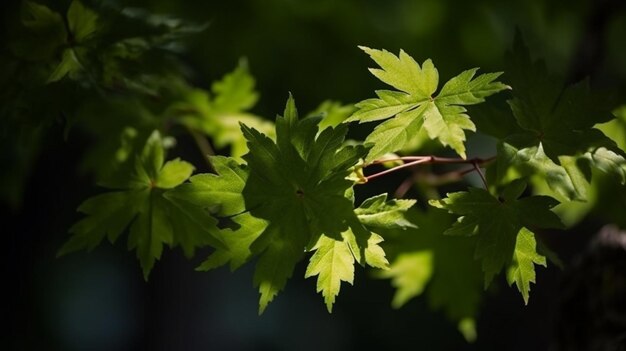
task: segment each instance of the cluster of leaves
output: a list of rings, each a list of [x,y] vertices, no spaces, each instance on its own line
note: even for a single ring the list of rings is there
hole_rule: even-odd
[[[72,228],[74,236],[61,252],[93,247],[107,235],[112,242],[130,224],[129,247],[136,248],[146,277],[161,253],[163,244],[182,246],[187,254],[193,254],[193,249],[206,244],[216,249],[198,269],[209,270],[229,263],[232,270],[256,259],[254,282],[260,293],[260,313],[264,310],[291,277],[295,265],[311,253],[305,277],[317,276],[317,291],[321,292],[330,312],[343,282],[353,283],[355,263],[380,269],[379,277],[390,278],[397,289],[392,305],[399,307],[428,288],[430,301],[435,308],[442,307],[469,340],[475,337],[474,320],[483,287],[487,288],[497,274],[505,270],[507,283],[516,285],[527,304],[531,285],[536,280],[535,265],[547,265],[546,257],[549,253],[536,238],[537,229],[565,227],[552,209],[559,201],[544,195],[525,196],[528,181],[536,181],[531,176],[549,171],[542,167],[565,167],[560,165],[510,159],[509,144],[523,128],[521,122],[495,136],[500,139],[497,162],[488,167],[489,189],[472,188],[429,201],[434,208],[425,213],[411,209],[416,200],[388,200],[384,194],[366,200],[355,209],[353,187],[362,181],[362,169],[389,152],[399,152],[411,145],[423,127],[428,137],[450,147],[465,159],[465,129],[475,129],[463,106],[480,103],[488,96],[509,88],[496,80],[498,73],[475,76],[476,69],[466,71],[450,80],[434,98],[439,74],[429,59],[421,66],[403,51],[398,57],[388,52],[363,48],[384,69],[372,71],[377,77],[402,91],[377,91],[378,98],[358,103],[352,116],[337,114],[332,120],[315,115],[299,118],[292,97],[288,100],[283,116],[277,116],[275,130],[269,123],[248,126],[245,114],[239,121],[247,146],[232,148],[246,153],[241,157],[210,157],[216,174],[198,174],[189,178],[192,168],[179,160],[163,165],[162,156],[154,156],[155,134],[149,138],[142,154],[134,159],[134,166],[124,192],[108,193],[86,201],[79,209],[89,215]],[[212,87],[215,98],[195,90],[189,99],[174,104],[170,110],[185,112],[181,122],[192,130],[210,134],[221,128],[228,129],[228,117],[250,107],[257,100],[244,65]],[[584,146],[586,153],[572,155],[603,171],[622,175],[623,169],[620,150],[607,139]],[[346,145],[344,140],[348,121],[372,121],[386,118],[362,144]],[[164,183],[159,180],[171,168],[170,164],[186,169],[177,180]],[[522,91],[509,102],[514,114],[525,104]],[[579,96],[568,103],[592,104]],[[539,142],[538,149],[543,149],[544,135],[534,134]],[[600,130],[588,128],[587,134],[599,136]],[[617,158],[600,157],[609,149]],[[489,124],[489,115],[478,119],[481,124]],[[553,118],[536,112],[539,120]],[[550,129],[549,137],[558,138],[559,134]],[[146,170],[145,163],[152,164],[151,172]],[[106,220],[111,226],[96,226]],[[466,272],[458,273],[459,263]]]
[[[104,124],[92,122],[104,119],[99,115],[93,116],[81,113],[85,105],[94,100],[104,113],[107,99],[117,97],[127,102],[127,106],[144,106],[146,100],[155,96],[155,90],[166,85],[167,75],[180,75],[180,66],[174,58],[171,44],[177,42],[180,35],[202,29],[172,18],[155,16],[133,9],[122,10],[103,5],[89,6],[75,0],[66,8],[58,8],[30,1],[16,2],[7,6],[11,15],[4,14],[7,21],[0,51],[0,98],[3,102],[0,112],[0,117],[3,121],[0,131],[0,142],[13,166],[0,172],[2,201],[19,207],[22,183],[38,153],[42,137],[61,124],[67,137],[71,127],[76,125],[86,129]],[[113,131],[102,139],[119,140],[123,128],[115,129],[109,126],[99,132]],[[133,116],[134,127],[139,127],[143,116]],[[143,130],[146,135],[155,127]]]
[[[164,243],[173,246],[181,246],[187,257],[192,257],[196,248],[208,245],[220,248],[224,246],[218,234],[217,221],[206,212],[188,203],[169,196],[168,190],[178,186],[190,177],[194,169],[191,164],[177,158],[164,163],[164,155],[163,140],[156,130],[147,140],[141,153],[132,159],[133,167],[126,180],[113,185],[117,191],[105,193],[91,198],[81,204],[78,210],[88,215],[69,230],[74,235],[59,251],[59,256],[81,249],[94,249],[105,237],[113,244],[129,226],[128,249],[135,249],[146,280],[155,262],[161,257]]]
[[[58,254],[97,247],[105,238],[113,244],[127,231],[128,250],[135,250],[146,280],[165,247],[181,247],[188,258],[201,246],[214,249],[197,270],[208,271],[228,264],[232,271],[251,261],[255,264],[254,283],[260,294],[260,314],[284,287],[298,263],[308,258],[305,278],[314,277],[330,313],[344,281],[353,284],[356,264],[371,267],[397,289],[391,305],[398,308],[425,291],[432,306],[443,309],[469,341],[475,337],[474,321],[483,291],[503,271],[509,285],[515,284],[527,304],[531,285],[536,279],[535,267],[555,258],[540,240],[542,230],[565,228],[557,213],[590,199],[575,219],[591,211],[601,192],[599,178],[626,183],[623,134],[605,135],[597,124],[624,123],[624,109],[611,116],[612,103],[590,89],[586,81],[570,86],[547,72],[544,63],[533,61],[519,38],[507,57],[506,84],[497,81],[501,73],[477,74],[478,69],[465,70],[439,87],[439,73],[430,59],[420,64],[409,55],[361,47],[380,68],[369,69],[373,75],[395,90],[376,90],[376,97],[348,106],[328,101],[304,117],[299,117],[293,98],[289,97],[283,114],[272,123],[250,112],[259,98],[245,60],[207,90],[191,85],[185,76],[182,64],[176,59],[181,37],[205,27],[132,9],[119,10],[101,5],[88,7],[76,0],[66,9],[56,10],[37,3],[22,2],[21,15],[10,24],[11,39],[0,55],[3,88],[0,98],[10,102],[0,109],[6,127],[31,131],[17,143],[15,133],[1,140],[36,149],[35,141],[46,127],[61,116],[67,133],[71,125],[93,135],[97,142],[86,154],[85,168],[94,172],[98,183],[111,190],[86,200],[78,209],[85,216],[70,229],[72,236]],[[466,135],[477,130],[497,139],[495,162],[486,165],[485,189],[472,187],[440,197],[438,186],[420,184],[415,190],[429,200],[427,210],[415,209],[416,200],[389,199],[385,193],[356,203],[355,186],[366,183],[363,169],[403,153],[424,152],[426,143],[452,149],[467,164]],[[194,174],[194,166],[177,158],[166,162],[166,151],[175,146],[176,137],[191,137],[196,141],[214,173]],[[381,122],[363,142],[345,141],[349,122]],[[489,96],[510,89],[508,106],[482,105]],[[37,150],[17,146],[15,155],[35,155]],[[9,177],[19,179],[28,165],[23,163]],[[230,156],[209,156],[214,147]]]
[[[430,205],[445,210],[457,218],[451,221],[431,209],[427,214],[412,215],[418,227],[411,236],[392,233],[385,250],[391,253],[390,270],[380,275],[390,279],[398,289],[392,305],[398,307],[414,296],[421,294],[430,279],[429,298],[434,306],[444,306],[449,317],[459,322],[459,328],[468,339],[474,337],[473,320],[480,294],[476,289],[476,265],[463,259],[475,259],[484,273],[484,288],[488,287],[495,275],[504,270],[509,285],[515,284],[527,304],[531,285],[536,280],[535,265],[547,265],[546,257],[559,261],[536,237],[536,231],[543,228],[564,229],[564,225],[552,209],[560,203],[553,196],[564,202],[563,206],[579,206],[580,201],[587,201],[591,178],[595,170],[611,175],[623,185],[626,167],[624,151],[594,126],[613,119],[610,102],[604,96],[591,91],[586,81],[568,87],[562,80],[548,74],[542,62],[533,62],[521,39],[517,36],[513,50],[507,54],[507,80],[513,87],[513,96],[508,102],[510,110],[498,109],[493,105],[475,111],[478,130],[498,139],[496,162],[487,167],[488,189],[470,188],[466,191],[447,194],[447,198],[430,200]],[[462,106],[480,103],[488,96],[510,87],[494,81],[500,74],[494,73],[474,77],[476,69],[466,71],[447,82],[435,97],[439,74],[429,59],[420,65],[402,50],[398,57],[386,51],[363,48],[382,69],[369,69],[377,78],[400,91],[379,90],[376,98],[357,103],[358,111],[348,119],[365,122],[391,118],[377,126],[365,141],[375,144],[366,160],[375,160],[390,152],[404,152],[426,133],[429,138],[438,140],[443,146],[449,146],[465,159],[465,136],[463,129],[474,131],[476,127]],[[438,249],[444,242],[446,249],[454,250],[455,245],[463,245],[463,252],[456,252],[455,268],[464,267],[468,272],[446,272],[455,277],[445,284],[467,298],[445,299],[452,294],[444,292],[439,281],[450,277],[436,275],[438,270],[445,271],[447,262],[438,260],[438,255],[447,255]],[[448,239],[439,237],[431,242],[426,230],[452,237]],[[538,195],[524,196],[529,181]],[[575,220],[579,220],[585,214],[578,210]]]
[[[357,104],[358,111],[351,116],[347,121],[369,122],[392,118],[378,126],[364,141],[374,145],[366,160],[372,161],[388,153],[402,150],[423,127],[431,139],[435,139],[445,146],[449,146],[465,159],[466,156],[465,142],[466,138],[464,130],[476,131],[475,126],[466,112],[465,106],[485,102],[484,98],[509,87],[503,84],[495,81],[502,73],[490,73],[474,77],[478,69],[468,70],[449,80],[434,97],[439,83],[439,73],[429,58],[421,66],[410,56],[403,51],[397,56],[385,50],[378,50],[361,47],[382,69],[369,69],[379,79],[399,91],[381,90],[376,91],[378,98],[365,100]]]
[[[299,119],[294,102],[290,97],[283,116],[276,119],[276,142],[258,130],[241,124],[250,151],[243,157],[247,164],[241,164],[233,157],[211,157],[217,174],[199,174],[190,178],[190,182],[182,184],[191,174],[191,164],[176,160],[163,164],[163,149],[157,134],[150,136],[141,155],[135,158],[134,169],[122,192],[106,193],[88,200],[78,209],[88,215],[71,229],[74,235],[59,253],[94,247],[106,236],[113,242],[130,223],[129,248],[136,248],[146,279],[164,244],[182,246],[186,253],[192,254],[195,247],[207,244],[217,249],[199,268],[207,270],[229,263],[232,270],[258,256],[254,280],[260,291],[260,313],[284,286],[295,265],[304,258],[306,251],[314,251],[305,276],[318,276],[318,289],[323,295],[330,312],[342,281],[353,283],[355,263],[385,269],[388,263],[379,244],[384,239],[374,232],[380,228],[396,228],[413,226],[401,214],[415,203],[411,200],[387,200],[384,194],[367,200],[358,208],[354,209],[352,197],[354,182],[348,178],[359,161],[368,151],[363,145],[343,146],[347,125],[319,130],[320,116]],[[222,228],[215,226],[221,218],[233,224]]]
[[[14,11],[20,16],[9,17],[3,48],[0,52],[0,82],[2,86],[0,116],[3,121],[0,142],[12,167],[0,170],[0,198],[14,207],[19,206],[23,181],[38,153],[41,137],[61,126],[67,139],[72,128],[92,136],[95,141],[84,157],[83,169],[94,173],[99,183],[109,183],[120,168],[133,168],[131,156],[141,150],[144,141],[153,130],[161,130],[167,137],[179,135],[179,130],[174,126],[183,126],[211,138],[217,148],[232,147],[233,156],[245,154],[245,142],[237,126],[240,120],[271,134],[273,124],[247,112],[257,102],[258,94],[254,90],[254,82],[244,61],[233,72],[214,84],[210,92],[189,84],[186,77],[187,69],[176,57],[183,49],[181,38],[204,29],[206,25],[186,22],[169,16],[151,14],[139,9],[129,8],[119,9],[103,3],[84,4],[78,0],[74,0],[64,9],[24,0]]]
[[[542,61],[533,62],[522,41],[517,39],[514,50],[507,55],[508,69],[511,83],[516,87],[515,95],[508,103],[516,124],[511,132],[499,142],[497,176],[505,178],[512,167],[517,172],[516,176],[526,176],[535,175],[545,181],[552,192],[561,199],[586,201],[592,169],[616,175],[622,184],[626,183],[626,162],[624,151],[618,147],[616,143],[594,126],[615,119],[611,112],[614,107],[607,95],[591,91],[587,80],[566,87],[564,82],[548,73]]]

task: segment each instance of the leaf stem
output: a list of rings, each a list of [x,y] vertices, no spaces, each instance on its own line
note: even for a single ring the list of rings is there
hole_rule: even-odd
[[[207,139],[201,134],[191,128],[187,128],[188,132],[193,138],[196,145],[200,151],[208,166],[210,171],[214,172],[215,170],[209,157],[215,155],[214,151]]]
[[[488,187],[488,185],[486,179],[477,162],[473,162],[472,165],[474,170],[479,174],[485,188],[486,190]]]

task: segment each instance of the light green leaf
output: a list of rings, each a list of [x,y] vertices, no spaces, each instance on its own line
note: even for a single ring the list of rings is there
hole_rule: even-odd
[[[446,82],[437,97],[437,100],[446,104],[455,105],[471,105],[485,102],[484,98],[496,93],[504,89],[511,89],[510,87],[501,83],[495,81],[502,73],[502,72],[482,74],[474,78],[479,68],[475,68],[465,71]]]
[[[259,94],[254,90],[255,86],[255,79],[250,75],[247,60],[241,59],[234,71],[226,75],[219,81],[212,84],[212,91],[215,97],[212,102],[211,107],[215,112],[227,114],[228,113],[234,113],[248,110],[254,106],[258,100]]]
[[[461,157],[466,158],[465,149],[465,130],[475,131],[475,125],[464,112],[466,112],[465,108],[455,105],[446,105],[442,103],[430,102],[425,104],[426,107],[423,115],[424,123],[423,125],[431,139],[437,139],[445,146],[449,146],[455,150]]]
[[[254,89],[255,81],[249,71],[246,60],[240,60],[239,64],[234,70],[212,85],[213,97],[209,92],[199,89],[190,89],[182,101],[170,106],[170,110],[179,115],[181,123],[210,137],[217,148],[231,147],[231,156],[238,159],[247,152],[246,140],[241,131],[240,122],[269,136],[274,138],[274,127],[273,123],[253,114],[248,112],[257,102],[259,95]]]
[[[150,185],[152,180],[153,181],[157,179],[164,162],[164,153],[163,140],[159,132],[155,130],[148,138],[139,158],[135,168],[137,174],[143,183]]]
[[[423,125],[423,120],[422,115],[427,105],[423,105],[415,109],[397,114],[395,118],[386,121],[378,125],[371,134],[367,137],[366,142],[373,145],[365,160],[370,162],[385,154],[394,152],[403,148],[411,142],[414,136],[418,135]]]
[[[426,60],[421,66],[411,57],[403,51],[397,56],[385,50],[377,50],[360,46],[382,69],[369,69],[375,76],[400,91],[377,91],[378,98],[365,100],[355,105],[358,109],[347,121],[367,122],[385,119],[396,116],[395,118],[380,125],[366,138],[365,142],[374,144],[366,160],[371,161],[387,153],[401,150],[407,146],[423,126],[431,139],[435,139],[445,146],[449,146],[465,159],[465,130],[475,131],[475,126],[466,113],[465,105],[471,105],[483,102],[484,98],[510,87],[495,81],[501,73],[484,74],[474,78],[477,69],[468,70],[453,78],[445,84],[437,96],[433,96],[437,88],[439,80],[438,73],[431,60]]]
[[[476,340],[477,336],[476,326],[476,322],[474,318],[465,318],[458,322],[458,329],[464,337],[465,338],[467,342],[472,343]]]
[[[424,98],[429,98],[436,90],[438,83],[438,72],[430,60],[426,60],[422,67],[410,56],[401,49],[398,57],[385,50],[377,50],[362,46],[358,47],[368,54],[382,69],[377,69],[371,68],[370,72],[382,81],[391,86],[407,93]]]
[[[396,290],[392,302],[393,308],[400,308],[410,300],[415,297],[421,295],[426,285],[430,280],[433,273],[433,251],[415,251],[398,255],[391,265],[389,270],[383,271],[380,275],[381,278],[391,279],[391,284]]]
[[[380,235],[370,232],[359,223],[351,223],[350,228],[341,234],[341,239],[335,239],[322,234],[311,250],[316,252],[311,258],[305,276],[307,278],[318,275],[317,286],[317,292],[322,292],[329,313],[331,313],[335,298],[339,293],[341,280],[353,284],[355,261],[364,265],[385,270],[389,268],[389,263],[386,258],[386,254],[380,244],[384,241]]]
[[[527,142],[528,137],[520,135],[514,135],[504,140],[498,147],[498,157],[497,166],[501,179],[512,165],[522,173],[522,175],[528,175],[537,174],[555,192],[566,199],[584,201],[587,197],[587,193],[589,186],[586,175],[581,170],[577,164],[576,158],[567,156],[562,156],[558,158],[559,164],[552,161],[544,152],[543,145],[533,146]]]
[[[354,274],[354,258],[347,244],[342,240],[337,240],[322,235],[314,247],[315,253],[311,258],[304,277],[307,278],[318,275],[317,284],[317,292],[322,292],[329,313],[332,312],[332,306],[340,290],[341,280],[353,284]]]
[[[522,228],[517,236],[514,254],[512,261],[507,271],[507,280],[510,286],[515,283],[523,297],[525,304],[528,304],[530,288],[530,283],[535,283],[535,264],[539,265],[546,266],[546,258],[537,253],[534,235],[529,229]]]
[[[266,221],[255,217],[246,212],[231,218],[235,225],[233,228],[225,228],[220,231],[220,238],[224,241],[226,248],[224,249],[218,248],[196,269],[200,271],[207,271],[221,266],[230,263],[230,268],[232,272],[247,262],[253,257],[253,253],[251,249],[252,245],[266,229],[267,225]]]
[[[193,172],[194,168],[190,163],[181,160],[178,158],[173,160],[172,160],[165,163],[157,177],[155,183],[156,186],[160,188],[167,189],[173,188],[179,185],[189,178]]]
[[[626,151],[626,105],[623,105],[612,111],[612,113],[616,118],[611,120],[611,121],[596,125],[595,127],[600,130],[608,137],[616,143],[621,150]]]
[[[407,200],[397,199],[387,201],[387,194],[381,194],[365,200],[355,211],[361,223],[369,227],[400,228],[415,227],[415,224],[408,221],[405,217],[405,212],[415,204],[416,200]]]
[[[389,268],[389,263],[386,257],[386,254],[380,244],[384,241],[383,237],[375,233],[371,233],[371,234],[367,240],[367,246],[364,251],[364,255],[365,261],[369,266],[385,270]]]
[[[98,21],[98,14],[92,10],[86,7],[78,0],[73,0],[68,10],[67,17],[69,29],[75,42],[80,43],[84,41],[97,31],[99,26]]]
[[[583,157],[590,161],[591,165],[602,172],[615,175],[619,180],[622,185],[626,184],[626,159],[622,155],[603,147],[601,147],[592,152],[586,153]]]
[[[46,82],[47,83],[55,82],[60,80],[67,75],[71,75],[75,72],[78,72],[82,70],[82,66],[78,60],[75,52],[72,48],[64,49],[61,61],[50,75]]]

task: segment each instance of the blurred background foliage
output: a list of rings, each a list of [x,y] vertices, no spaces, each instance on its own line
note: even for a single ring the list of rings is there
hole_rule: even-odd
[[[317,0],[184,1],[140,0],[134,1],[84,1],[86,7],[68,12],[70,1],[46,1],[49,10],[19,2],[3,2],[2,50],[0,58],[0,202],[9,255],[5,255],[10,297],[3,305],[11,319],[9,349],[108,350],[230,349],[234,350],[400,348],[490,350],[545,349],[558,344],[563,272],[553,266],[539,270],[530,305],[524,307],[516,292],[501,283],[488,290],[478,313],[476,343],[468,344],[441,311],[432,311],[423,297],[411,300],[399,310],[390,308],[393,292],[387,281],[366,278],[367,272],[357,272],[356,287],[345,286],[331,316],[313,291],[314,281],[301,279],[305,268],[300,266],[286,290],[262,317],[256,316],[256,293],[252,287],[250,266],[232,275],[223,269],[206,274],[192,271],[204,254],[189,262],[179,251],[166,251],[148,283],[143,283],[134,258],[120,245],[99,247],[93,252],[54,259],[55,252],[67,238],[67,229],[79,217],[74,211],[81,201],[99,191],[92,184],[112,182],[136,143],[141,145],[153,127],[167,131],[177,140],[171,156],[182,156],[203,171],[208,170],[195,144],[198,133],[210,136],[219,152],[242,154],[246,146],[232,142],[237,124],[227,122],[230,115],[269,130],[274,116],[282,109],[288,90],[294,94],[301,111],[334,111],[340,117],[351,109],[341,106],[363,100],[380,86],[365,68],[372,65],[356,45],[407,51],[419,61],[432,57],[444,81],[465,68],[480,67],[485,72],[502,70],[504,51],[511,46],[516,28],[521,31],[534,56],[545,58],[550,69],[575,82],[589,75],[593,87],[612,92],[617,102],[626,103],[626,5],[620,0],[580,1],[411,0]],[[578,263],[594,233],[607,222],[626,227],[626,190],[598,177],[591,204],[561,210],[566,216],[576,210],[591,213],[568,232],[543,233],[543,238],[564,261],[572,281]],[[624,148],[626,115],[623,107],[603,130]],[[469,142],[470,157],[492,155],[495,141],[477,134]],[[235,79],[246,95],[233,104],[218,98]],[[388,182],[373,183],[361,196],[393,190],[403,179],[391,176]],[[354,126],[351,136],[360,140],[370,129]],[[90,8],[95,9],[101,26],[89,27]]]

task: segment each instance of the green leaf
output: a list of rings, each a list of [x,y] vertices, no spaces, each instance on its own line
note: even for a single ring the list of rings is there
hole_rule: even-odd
[[[447,82],[437,96],[433,96],[437,89],[439,81],[438,73],[431,60],[426,60],[421,66],[410,56],[403,51],[397,56],[385,50],[377,50],[360,46],[382,69],[369,69],[373,74],[382,81],[399,90],[395,91],[381,90],[376,92],[379,98],[365,100],[355,105],[359,109],[347,121],[367,122],[396,117],[377,126],[364,142],[374,144],[366,160],[371,161],[387,153],[400,150],[410,143],[422,127],[427,131],[429,138],[438,140],[443,146],[449,146],[465,159],[465,130],[475,131],[475,127],[463,106],[481,103],[486,97],[510,87],[496,81],[501,73],[490,73],[474,77],[478,69],[467,70]]]
[[[533,196],[520,199],[512,199],[510,195],[520,193],[518,184],[514,183],[504,192],[510,200],[502,202],[485,190],[470,187],[469,192],[460,192],[448,194],[448,197],[442,200],[431,200],[430,204],[436,207],[445,209],[454,214],[463,216],[464,220],[472,225],[456,222],[445,232],[454,234],[477,235],[475,257],[481,260],[483,270],[485,274],[485,287],[489,285],[495,275],[499,273],[503,267],[510,264],[514,259],[516,244],[520,235],[529,228],[562,228],[563,226],[560,220],[550,209],[559,203],[555,200],[546,196]],[[519,288],[526,300],[527,292]]]
[[[408,221],[405,216],[405,212],[417,202],[414,200],[408,200],[396,199],[387,201],[387,194],[382,194],[365,200],[355,211],[361,223],[369,227],[388,228],[402,228],[415,227],[415,224]]]
[[[205,208],[209,208],[219,216],[223,217],[236,215],[242,213],[245,209],[245,204],[242,192],[248,178],[248,171],[246,166],[237,163],[234,159],[221,156],[211,156],[210,160],[217,174],[199,174],[195,175],[190,178],[190,183],[183,184],[167,194],[173,198],[183,199],[196,205]]]
[[[338,240],[324,236],[321,237],[313,248],[315,252],[311,258],[304,277],[307,278],[318,275],[317,284],[317,292],[322,292],[329,313],[332,312],[332,306],[340,290],[341,280],[353,284],[354,274],[354,257],[351,252],[349,246],[342,240]]]
[[[218,222],[214,216],[204,209],[199,207],[192,203],[170,198],[167,191],[163,196],[169,201],[165,204],[168,210],[168,215],[174,231],[173,246],[180,246],[187,258],[194,257],[196,248],[208,246],[214,247],[217,250],[222,250],[225,246],[223,234],[217,228]]]
[[[64,49],[61,61],[54,70],[49,77],[46,82],[49,83],[59,81],[67,75],[71,75],[82,70],[82,66],[78,60],[76,56],[76,52],[72,48]]]
[[[599,147],[595,151],[586,153],[583,157],[587,160],[597,169],[605,173],[615,175],[621,184],[626,184],[626,159],[621,155],[613,151],[603,147]]]
[[[267,227],[267,221],[253,216],[246,209],[242,192],[248,178],[248,171],[247,167],[238,163],[234,159],[221,156],[212,156],[210,160],[218,174],[199,174],[190,178],[190,182],[181,185],[167,193],[168,198],[187,202],[198,208],[210,210],[215,215],[233,224],[220,230],[219,235],[224,244],[223,248],[219,247],[196,269],[202,271],[211,270],[226,264],[230,263],[230,269],[235,270],[252,258],[254,254],[251,248],[252,244],[257,240]]]
[[[283,213],[286,218],[278,224],[271,222],[263,232],[257,242],[262,241],[262,251],[256,265],[254,276],[254,284],[259,290],[260,295],[259,304],[259,314],[263,313],[269,304],[274,298],[284,287],[287,281],[291,276],[296,263],[302,259],[304,251],[304,243],[300,242],[298,237],[293,237],[295,233],[299,233],[307,234],[307,223],[302,221],[304,218],[299,210],[294,208],[283,208]]]
[[[252,245],[266,229],[267,225],[266,221],[255,217],[246,212],[231,218],[235,225],[231,228],[225,228],[220,231],[220,238],[224,241],[226,249],[218,248],[196,269],[200,271],[207,271],[221,266],[230,263],[230,269],[233,271],[249,261],[254,255],[251,249]]]
[[[421,295],[424,290],[426,285],[430,280],[433,273],[433,252],[425,250],[423,251],[416,251],[399,254],[395,259],[389,270],[382,272],[379,276],[382,278],[391,279],[391,284],[396,290],[392,302],[392,308],[400,308],[410,300],[415,297]]]
[[[381,269],[385,270],[389,268],[389,263],[386,257],[386,254],[384,250],[380,245],[384,240],[383,237],[375,233],[370,233],[369,237],[367,240],[367,246],[365,247],[364,254],[365,263],[372,267]],[[350,246],[354,250],[354,246]]]
[[[159,188],[168,189],[174,188],[182,183],[190,177],[193,172],[194,168],[191,164],[181,160],[179,158],[166,162],[161,169],[155,180],[155,186]]]
[[[311,258],[305,276],[307,278],[318,275],[317,286],[317,292],[321,291],[330,314],[336,297],[339,293],[341,281],[346,281],[353,285],[354,273],[354,262],[385,270],[389,268],[389,263],[386,257],[386,253],[380,245],[384,241],[381,236],[368,230],[359,214],[359,223],[351,221],[349,229],[342,233],[340,240],[324,235],[320,236],[317,242],[311,250],[316,252]],[[396,204],[388,203],[388,204],[366,209],[370,215],[375,215],[377,210],[381,214]],[[394,223],[385,224],[384,216],[381,216],[377,223],[381,223],[383,228],[401,228]],[[406,221],[407,226],[415,227],[412,223]],[[396,210],[403,212],[407,210],[409,206],[405,208]],[[381,199],[383,195],[378,195],[375,199]],[[354,212],[359,211],[361,207]]]
[[[28,61],[37,61],[48,60],[56,56],[59,49],[66,43],[67,37],[67,33],[63,17],[58,13],[43,5],[29,1],[23,1],[21,5],[21,22],[23,27],[10,34],[14,39],[9,42],[9,46],[11,50],[17,57],[22,58]]]
[[[615,118],[608,122],[597,125],[595,126],[616,143],[621,150],[626,151],[626,105],[622,105],[614,110],[612,112]]]
[[[92,250],[106,237],[111,242],[115,242],[130,222],[136,215],[137,210],[136,205],[144,200],[145,194],[138,192],[111,192],[92,197],[85,201],[79,206],[78,211],[88,216],[72,226],[69,231],[74,234],[62,247],[58,252],[58,256],[83,249]]]
[[[163,164],[164,157],[163,144],[159,132],[154,132],[148,139],[140,155],[136,156],[134,171],[129,176],[122,191],[106,193],[87,200],[77,209],[86,215],[69,230],[73,235],[59,251],[58,256],[82,249],[91,250],[106,237],[113,243],[129,227],[128,248],[135,249],[146,280],[155,263],[161,256],[164,245],[181,246],[188,257],[192,257],[196,248],[208,245],[218,248],[224,248],[220,238],[216,219],[207,211],[182,198],[170,197],[166,190],[174,187],[186,180],[194,169],[192,165],[178,159]]]
[[[510,286],[515,283],[523,297],[525,304],[528,304],[530,288],[530,283],[535,283],[535,264],[539,265],[546,266],[546,258],[536,252],[536,242],[533,233],[526,228],[522,228],[519,233],[516,240],[515,249],[513,259],[507,271],[507,280]]]
[[[249,72],[247,60],[242,59],[234,71],[226,75],[219,81],[212,84],[212,91],[215,96],[212,102],[212,109],[222,113],[233,113],[247,110],[253,107],[258,100],[259,94],[254,90],[255,86],[255,81]]]
[[[98,22],[98,14],[92,10],[86,7],[78,0],[73,0],[68,10],[67,17],[69,29],[73,36],[74,42],[81,43],[87,39],[98,30],[99,25]]]
[[[234,71],[226,75],[219,81],[215,82],[212,86],[213,97],[206,91],[199,89],[191,89],[186,94],[183,101],[170,105],[170,110],[180,116],[181,123],[210,137],[217,148],[231,146],[231,156],[238,158],[247,152],[246,140],[241,132],[240,123],[256,129],[273,138],[274,124],[248,112],[256,103],[260,95],[254,90],[255,80],[249,72],[246,60],[241,60],[239,64]]]
[[[398,57],[385,50],[381,50],[371,49],[364,46],[358,47],[368,54],[382,69],[369,68],[372,74],[385,83],[398,89],[408,94],[414,95],[423,98],[428,98],[434,93],[437,88],[439,78],[438,73],[431,60],[426,60],[422,67],[410,56],[401,49]]]
[[[398,113],[395,118],[386,121],[377,126],[371,134],[367,137],[365,142],[373,145],[366,160],[371,161],[385,154],[394,152],[402,149],[411,143],[412,139],[418,135],[423,125],[423,118],[421,118],[426,106],[421,106],[413,110]]]
[[[128,241],[128,250],[136,249],[136,254],[142,268],[144,277],[147,280],[156,260],[160,258],[164,244],[173,245],[173,229],[171,223],[168,219],[167,210],[160,196],[146,189],[141,192],[145,194],[143,201],[137,204],[138,208],[137,216],[130,226]]]
[[[569,200],[586,200],[587,189],[591,180],[590,168],[595,168],[607,173],[616,174],[624,184],[626,180],[623,166],[626,161],[624,152],[610,139],[593,126],[612,120],[611,110],[613,106],[604,94],[598,94],[590,89],[588,81],[584,81],[568,86],[560,79],[549,74],[543,62],[532,60],[521,38],[516,37],[513,51],[507,53],[507,73],[514,88],[514,98],[508,101],[513,115],[523,131],[504,138],[501,142],[498,164],[500,177],[511,167],[517,168],[525,175],[536,173],[543,174],[550,188]]]
[[[512,165],[524,175],[538,175],[555,192],[566,199],[581,200],[586,200],[589,184],[587,179],[588,177],[578,164],[577,158],[568,156],[560,156],[558,159],[559,164],[556,163],[546,155],[542,144],[534,145],[528,135],[513,135],[499,144],[497,164],[499,176],[502,177]]]
[[[305,248],[309,243],[314,244],[322,234],[339,240],[348,227],[348,223],[357,221],[351,200],[345,197],[346,192],[354,184],[345,178],[351,174],[351,169],[367,151],[361,146],[341,146],[348,128],[344,126],[326,129],[318,134],[317,119],[307,118],[299,119],[291,96],[286,105],[284,117],[278,117],[276,122],[277,138],[276,142],[254,129],[241,125],[244,135],[248,141],[249,153],[244,156],[249,168],[249,176],[243,190],[245,206],[253,216],[266,220],[269,224],[253,246],[253,251],[260,255],[255,275],[255,281],[261,292],[261,312],[283,286],[293,269],[293,265],[302,257]],[[274,267],[277,261],[281,261],[281,269]]]
[[[135,170],[138,176],[137,180],[141,185],[150,184],[158,178],[160,172],[164,162],[164,151],[163,142],[160,134],[158,131],[154,131],[149,137],[135,165]]]

